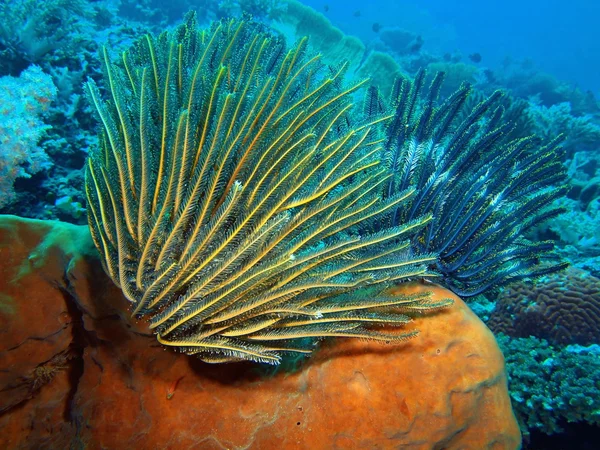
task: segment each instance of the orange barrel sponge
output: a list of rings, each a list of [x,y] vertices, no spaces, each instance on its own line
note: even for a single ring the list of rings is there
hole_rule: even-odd
[[[54,222],[42,222],[3,216],[0,220],[0,367],[3,402],[0,406],[0,448],[65,448],[82,445],[88,448],[187,449],[399,449],[518,449],[521,441],[507,391],[504,360],[492,334],[459,298],[439,286],[414,283],[398,286],[397,294],[430,290],[435,297],[454,299],[453,306],[418,318],[400,331],[415,328],[421,333],[410,341],[396,345],[350,339],[327,340],[309,359],[299,362],[295,370],[269,369],[250,363],[212,365],[162,349],[143,324],[129,322],[126,301],[101,269],[99,260],[90,252],[91,242],[85,228]]]

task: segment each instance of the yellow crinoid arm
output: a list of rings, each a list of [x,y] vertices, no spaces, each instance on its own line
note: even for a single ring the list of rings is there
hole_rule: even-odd
[[[330,68],[319,55],[311,55],[307,38],[290,49],[263,25],[245,20],[216,21],[208,30],[199,30],[192,13],[182,25],[157,37],[146,36],[112,61],[108,49],[103,49],[107,94],[104,98],[92,80],[88,84],[89,97],[101,124],[101,147],[90,155],[86,176],[89,223],[106,270],[132,303],[134,315],[147,319],[161,343],[212,363],[245,360],[277,364],[285,353],[310,353],[321,337],[355,337],[380,340],[399,340],[399,336],[373,331],[372,324],[385,323],[398,326],[410,320],[407,304],[427,308],[424,298],[389,299],[384,290],[403,278],[426,275],[433,256],[411,254],[410,236],[430,219],[425,217],[388,229],[377,228],[376,222],[404,204],[412,190],[384,199],[379,194],[388,177],[382,163],[382,128],[387,118],[363,120],[355,110],[356,92],[369,81],[360,79],[344,87],[345,66]]]

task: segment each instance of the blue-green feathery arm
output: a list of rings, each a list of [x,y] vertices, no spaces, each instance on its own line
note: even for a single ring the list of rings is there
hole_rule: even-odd
[[[445,283],[461,296],[476,295],[490,288],[526,277],[536,277],[562,268],[566,265],[558,260],[551,242],[529,243],[522,237],[532,227],[563,212],[561,208],[553,206],[553,202],[566,194],[566,176],[562,161],[561,136],[544,146],[535,138],[510,139],[513,125],[503,120],[504,111],[500,103],[501,93],[497,92],[473,107],[468,107],[469,86],[464,85],[443,102],[437,102],[443,74],[435,75],[429,89],[425,89],[425,71],[420,71],[413,82],[401,80],[390,105],[393,115],[388,124],[384,152],[390,178],[382,194],[385,198],[400,190],[411,188],[416,191],[408,206],[395,210],[391,223],[381,222],[382,227],[405,222],[431,213],[433,219],[414,236],[412,243],[417,252],[432,252],[440,255],[434,266],[441,274]],[[381,113],[388,111],[384,105]]]

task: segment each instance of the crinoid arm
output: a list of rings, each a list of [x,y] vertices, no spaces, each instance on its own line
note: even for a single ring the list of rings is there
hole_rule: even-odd
[[[276,364],[287,353],[311,353],[317,340],[330,336],[400,341],[414,333],[390,333],[375,329],[374,324],[403,325],[416,310],[440,308],[449,302],[433,303],[422,297],[389,296],[385,290],[404,279],[425,276],[436,254],[414,254],[409,243],[412,236],[432,219],[429,215],[418,216],[405,223],[374,231],[371,225],[406,204],[415,191],[411,188],[382,199],[379,188],[389,177],[381,160],[383,132],[381,119],[349,120],[353,95],[366,81],[344,84],[345,67],[333,69],[307,50],[306,39],[285,52],[283,43],[260,23],[232,20],[216,22],[208,30],[199,30],[192,13],[182,26],[156,37],[146,36],[118,58],[111,58],[104,48],[104,92],[91,80],[86,86],[101,127],[101,147],[92,152],[85,169],[89,225],[106,271],[131,302],[134,316],[146,319],[162,344],[210,362],[247,360]]]
[[[534,137],[512,138],[514,125],[506,119],[501,92],[497,91],[481,101],[472,101],[472,88],[465,84],[444,101],[437,101],[445,74],[436,73],[427,89],[425,71],[420,71],[413,81],[399,80],[389,102],[376,90],[369,90],[365,104],[367,115],[375,117],[381,114],[391,115],[383,146],[388,178],[381,191],[384,198],[413,188],[417,193],[393,213],[391,222],[382,222],[381,227],[394,226],[431,213],[433,219],[413,236],[413,245],[422,252],[431,252],[439,255],[435,265],[443,284],[462,297],[473,296],[492,288],[525,278],[533,278],[564,268],[565,264],[554,251],[553,242],[532,242],[525,239],[525,234],[535,226],[562,213],[563,209],[555,205],[554,201],[565,195],[567,190],[561,137],[544,144]]]

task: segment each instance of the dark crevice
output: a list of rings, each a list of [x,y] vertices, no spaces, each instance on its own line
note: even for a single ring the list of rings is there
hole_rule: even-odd
[[[95,356],[92,355],[91,358],[92,361],[97,365],[101,372],[104,372],[104,368],[102,364],[97,360]]]
[[[44,341],[62,332],[66,327],[66,325],[53,332],[48,335],[44,336],[31,336],[27,337],[24,341],[20,342],[16,345],[5,350],[8,352],[13,351],[17,349],[21,346],[30,341]]]
[[[64,280],[65,285],[59,287],[65,301],[66,308],[71,318],[72,340],[70,346],[70,350],[72,357],[70,361],[69,376],[69,382],[70,388],[66,398],[65,409],[63,413],[63,417],[66,422],[77,424],[77,419],[73,413],[75,397],[78,389],[79,384],[84,372],[84,363],[83,354],[84,350],[90,343],[90,336],[85,330],[83,318],[83,311],[79,308],[77,300],[69,288],[70,283],[65,273]]]
[[[530,434],[524,442],[523,450],[596,450],[598,447],[598,437],[600,433],[600,426],[586,422],[576,422],[568,423],[565,421],[559,424],[563,429],[563,431],[551,435],[545,434],[537,429],[531,430]]]

